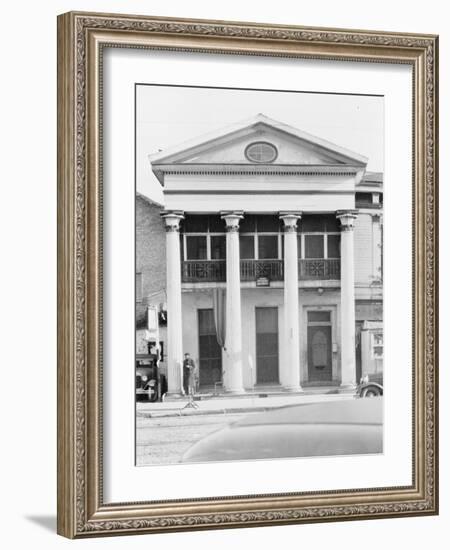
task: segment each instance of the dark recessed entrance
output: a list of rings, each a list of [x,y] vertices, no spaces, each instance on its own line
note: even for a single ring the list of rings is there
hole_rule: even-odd
[[[278,308],[274,307],[257,307],[256,310],[256,380],[257,384],[279,384],[279,357],[278,334]]]
[[[213,309],[198,309],[198,316],[199,340],[199,383],[200,387],[211,386],[218,382],[222,382],[222,354],[221,349],[217,341],[214,319]]]

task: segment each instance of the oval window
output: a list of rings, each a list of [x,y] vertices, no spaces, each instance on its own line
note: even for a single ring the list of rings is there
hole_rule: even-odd
[[[245,152],[246,158],[252,162],[263,163],[270,163],[274,161],[277,157],[278,152],[275,146],[267,142],[254,142],[247,146]]]

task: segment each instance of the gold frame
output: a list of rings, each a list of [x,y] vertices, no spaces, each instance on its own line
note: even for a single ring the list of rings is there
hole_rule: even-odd
[[[70,538],[92,536],[270,525],[279,524],[438,514],[438,478],[437,293],[438,287],[437,194],[438,37],[433,35],[408,34],[246,23],[71,12],[58,17],[58,533]],[[227,53],[410,64],[413,68],[413,183],[413,265],[413,399],[413,483],[410,487],[332,491],[158,502],[103,504],[102,499],[102,426],[101,405],[102,325],[101,156],[101,108],[99,90],[101,85],[102,47],[107,46]]]

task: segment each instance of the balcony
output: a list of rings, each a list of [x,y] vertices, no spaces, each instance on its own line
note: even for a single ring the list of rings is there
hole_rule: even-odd
[[[280,281],[284,279],[283,266],[283,260],[252,260],[246,259],[240,261],[240,275],[241,281],[255,281],[260,278],[266,278],[272,281]]]
[[[340,280],[340,259],[303,259],[298,262],[299,269],[298,274],[299,280]]]
[[[182,262],[182,283],[226,282],[226,260],[188,260]],[[283,264],[283,260],[252,260],[246,259],[240,261],[240,273],[241,281],[255,281],[260,278],[266,278],[272,281],[281,281],[284,279]],[[298,261],[299,271],[299,280],[340,280],[340,259],[303,259]]]
[[[185,261],[182,261],[182,282],[192,283],[205,282],[217,282],[226,281],[226,260],[189,260]]]

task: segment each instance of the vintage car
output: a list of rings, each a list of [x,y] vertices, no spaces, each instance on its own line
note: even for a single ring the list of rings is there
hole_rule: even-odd
[[[160,393],[158,369],[155,357],[152,355],[138,355],[136,358],[136,399],[144,397],[145,399],[153,402],[159,399]]]
[[[360,381],[360,383],[357,387],[356,394],[357,397],[374,397],[383,395],[383,372],[364,376]]]
[[[351,455],[358,454],[363,455],[383,453],[383,397],[372,399],[350,399],[286,406],[259,413],[251,413],[239,421],[230,424],[198,441],[183,456],[180,462],[193,463],[213,461],[224,461],[304,457]]]

